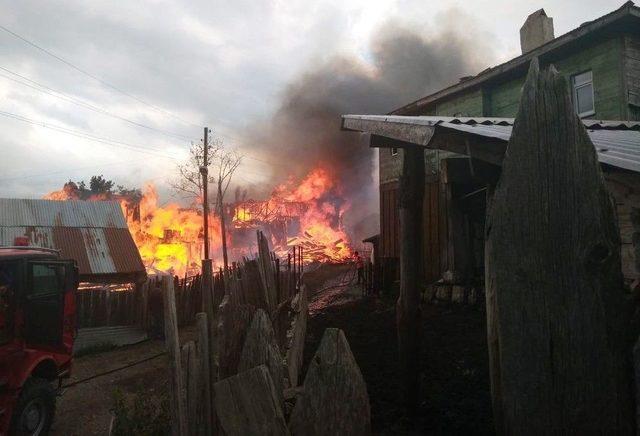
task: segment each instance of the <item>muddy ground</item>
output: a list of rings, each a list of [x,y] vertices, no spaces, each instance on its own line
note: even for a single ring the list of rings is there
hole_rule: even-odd
[[[388,435],[421,434],[449,435],[454,434],[493,434],[486,337],[485,314],[482,306],[443,306],[425,305],[423,315],[421,369],[421,399],[418,422],[411,426],[403,410],[399,385],[394,300],[391,296],[383,297],[348,298],[344,295],[358,295],[360,291],[355,286],[347,286],[339,293],[334,287],[329,293],[338,293],[342,297],[335,297],[323,308],[317,307],[318,301],[326,300],[326,295],[315,295],[311,304],[313,315],[310,320],[305,350],[305,366],[309,361],[318,346],[325,327],[338,327],[344,331],[366,382],[371,404],[373,434]],[[332,276],[326,271],[319,271],[320,275]],[[333,267],[339,275],[342,267]]]
[[[363,297],[360,289],[353,284],[354,273],[351,267],[343,265],[324,266],[307,273],[306,282],[313,293],[310,305],[310,319],[306,343],[305,362],[309,361],[317,348],[325,327],[338,327],[344,331],[367,384],[371,405],[373,433],[381,435],[423,434],[492,434],[491,412],[484,312],[481,307],[443,306],[425,306],[423,320],[423,352],[420,358],[422,373],[420,419],[414,426],[408,423],[402,407],[397,366],[394,301],[392,297]],[[140,364],[72,386],[59,398],[57,415],[52,431],[54,435],[105,435],[108,431],[114,392],[117,388],[127,394],[140,393],[151,399],[157,399],[166,387],[168,370],[165,357],[157,357]],[[141,344],[77,358],[72,379],[67,383],[81,380],[155,356],[163,351],[162,341],[152,340]],[[193,339],[193,328],[181,330],[181,341]]]

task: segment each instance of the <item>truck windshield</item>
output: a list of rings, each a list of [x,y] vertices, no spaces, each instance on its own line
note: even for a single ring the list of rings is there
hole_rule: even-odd
[[[11,340],[13,336],[13,319],[14,303],[19,283],[19,263],[14,261],[0,261],[0,344],[4,344]]]
[[[31,267],[32,275],[32,287],[27,291],[29,296],[35,297],[60,293],[64,286],[64,266],[57,264],[37,263],[33,263]]]

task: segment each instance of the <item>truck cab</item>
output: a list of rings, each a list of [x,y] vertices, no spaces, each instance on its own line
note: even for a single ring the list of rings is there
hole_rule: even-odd
[[[69,377],[71,371],[73,343],[76,333],[75,300],[78,283],[78,270],[74,260],[60,260],[58,251],[30,246],[0,247],[0,436],[8,434],[33,435],[47,434],[53,421],[56,395],[64,378]]]

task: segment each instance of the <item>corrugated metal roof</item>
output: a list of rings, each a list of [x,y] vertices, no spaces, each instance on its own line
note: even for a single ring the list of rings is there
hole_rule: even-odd
[[[445,123],[471,125],[484,125],[493,126],[497,125],[506,126],[512,126],[514,122],[515,118],[487,117],[457,117],[435,116],[411,116],[389,115],[359,115],[350,114],[341,116],[344,119],[352,119],[372,121],[380,121],[392,123],[407,124],[429,126],[436,126]],[[603,120],[591,119],[582,119],[583,124],[589,129],[635,130],[640,130],[640,121]]]
[[[76,259],[82,279],[90,282],[92,277],[100,276],[101,281],[111,276],[118,282],[117,276],[140,277],[146,273],[137,248],[128,229],[122,210],[117,202],[61,201],[44,200],[0,199],[0,246],[13,245],[16,236],[28,236],[31,245],[61,250],[61,257]]]
[[[89,202],[85,201],[62,201],[31,199],[0,198],[0,224],[7,226],[46,226],[69,227],[118,228],[128,228],[118,202],[106,201]]]
[[[595,120],[583,119],[585,127],[596,149],[600,162],[625,169],[640,172],[640,121]],[[456,117],[422,116],[368,115],[344,115],[342,120],[349,119],[408,125],[435,127],[436,132],[440,129],[455,130],[483,137],[493,138],[503,141],[508,141],[511,135],[514,118]]]
[[[589,136],[595,147],[600,162],[625,169],[640,172],[640,131],[632,130],[587,129]],[[475,125],[447,123],[441,123],[436,127],[456,130],[480,136],[499,139],[507,142],[511,136],[512,126],[475,124]]]

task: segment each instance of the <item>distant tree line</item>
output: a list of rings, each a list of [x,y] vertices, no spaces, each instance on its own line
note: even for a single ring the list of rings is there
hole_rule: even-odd
[[[142,190],[135,188],[129,188],[122,185],[117,185],[111,180],[106,179],[103,175],[95,175],[90,178],[88,184],[83,180],[76,182],[70,180],[64,185],[63,189],[68,197],[80,200],[90,200],[101,199],[105,200],[118,199],[125,199],[130,203],[139,203],[142,197]]]

